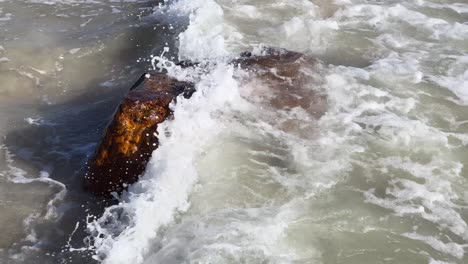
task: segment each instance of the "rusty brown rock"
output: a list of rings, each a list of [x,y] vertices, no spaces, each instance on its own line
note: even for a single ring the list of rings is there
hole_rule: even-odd
[[[193,84],[178,81],[163,74],[152,74],[149,78],[145,78],[142,89],[129,92],[118,108],[106,130],[94,155],[89,162],[86,174],[84,178],[84,189],[100,196],[110,197],[112,192],[121,193],[130,184],[134,183],[144,171],[153,151],[158,147],[157,126],[171,115],[169,105],[179,94],[184,93],[184,97],[189,97],[193,91]]]
[[[238,77],[240,84],[240,94],[247,100],[263,107],[270,108],[275,111],[282,111],[287,112],[297,107],[302,110],[312,119],[318,119],[323,116],[327,109],[327,99],[324,93],[315,88],[323,82],[320,76],[320,65],[318,61],[311,57],[301,53],[280,49],[267,48],[259,55],[253,55],[249,53],[242,54],[240,58],[233,61],[233,65],[248,72],[247,76],[242,74]],[[277,124],[271,124],[286,132],[298,132],[302,137],[306,137],[306,133],[311,130],[310,120],[291,119],[287,114],[285,118],[278,118],[273,121]],[[303,133],[299,130],[306,131]]]
[[[326,111],[326,96],[314,89],[311,89],[310,84],[317,83],[319,78],[315,78],[317,61],[309,56],[301,53],[280,49],[276,49],[268,48],[260,55],[243,54],[243,56],[232,63],[251,73],[248,77],[241,80],[241,87],[246,87],[244,93],[244,97],[249,100],[256,98],[258,103],[279,109],[286,110],[296,107],[300,107],[319,119]]]
[[[184,97],[189,98],[194,90],[193,84],[178,81],[163,74],[154,74],[149,78],[144,78],[144,89],[129,92],[117,110],[102,139],[93,157],[90,161],[84,182],[85,189],[98,195],[110,198],[112,192],[121,193],[130,184],[134,183],[144,171],[153,151],[158,147],[157,126],[171,115],[169,105],[179,94],[184,93]],[[240,82],[240,93],[245,99],[264,107],[269,107],[278,112],[283,111],[287,112],[295,108],[299,108],[314,118],[320,118],[325,112],[327,108],[326,97],[315,89],[311,89],[310,85],[318,83],[316,67],[317,61],[310,57],[300,53],[279,49],[268,49],[260,55],[242,54],[240,58],[233,60],[232,64],[242,69],[236,77]],[[310,130],[309,124],[304,125],[304,120],[292,119],[287,114],[285,118],[279,118],[274,120],[276,127],[286,132],[291,133],[303,130]],[[197,67],[197,63],[187,62],[180,62],[179,67]],[[247,72],[244,76],[240,72]]]

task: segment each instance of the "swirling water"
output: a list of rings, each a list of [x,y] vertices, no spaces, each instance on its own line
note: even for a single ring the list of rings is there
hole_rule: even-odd
[[[24,1],[24,11],[16,2],[0,1],[0,21],[9,32],[0,55],[6,81],[12,73],[33,80],[34,93],[17,82],[2,86],[2,115],[14,121],[24,119],[22,127],[38,127],[19,132],[2,123],[2,133],[7,134],[4,150],[5,167],[0,188],[17,188],[17,204],[2,203],[8,214],[2,214],[3,228],[25,218],[28,237],[5,249],[5,259],[18,262],[45,257],[44,261],[68,262],[139,263],[466,263],[468,240],[467,180],[468,108],[468,3],[447,0],[383,1],[346,0],[324,1],[249,0],[181,0],[158,3],[143,1]],[[203,71],[183,70],[166,63],[170,74],[197,82],[197,93],[189,100],[180,100],[174,107],[175,119],[161,126],[161,146],[154,154],[145,174],[116,204],[106,206],[102,216],[84,218],[88,198],[76,187],[79,170],[97,141],[102,120],[108,116],[137,70],[151,67],[155,65],[162,60],[188,59],[216,63]],[[328,95],[328,112],[318,120],[295,109],[287,112],[261,107],[244,99],[245,89],[236,77],[236,72],[226,62],[241,51],[259,49],[262,45],[280,47],[305,53],[322,60],[313,73],[319,75],[309,88]],[[26,29],[8,22],[19,16],[41,23],[41,15],[28,17],[26,12],[32,7],[53,13],[62,23],[59,29],[48,27],[33,33],[14,37]],[[37,45],[50,46],[51,36],[41,32],[55,32],[58,48],[50,48],[58,54],[48,63],[46,55],[33,53],[24,57],[25,51]],[[296,131],[285,131],[277,124],[290,119],[299,120],[301,125]],[[118,43],[119,32],[128,32],[129,24],[137,30],[122,37],[139,39],[129,45]],[[30,137],[43,143],[23,143]],[[35,39],[35,45],[26,42],[27,37]],[[114,61],[123,52],[130,55]],[[65,59],[69,67],[59,67]],[[59,240],[49,239],[58,233]],[[164,49],[166,58],[160,57]]]

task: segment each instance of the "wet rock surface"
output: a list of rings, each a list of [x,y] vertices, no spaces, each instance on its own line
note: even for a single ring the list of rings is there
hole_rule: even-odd
[[[179,81],[164,74],[159,73],[148,76],[144,76],[134,85],[117,110],[102,139],[93,158],[90,160],[84,183],[85,189],[100,196],[110,197],[112,192],[120,193],[137,180],[144,171],[153,151],[158,148],[158,125],[167,119],[171,114],[169,104],[181,94],[188,99],[195,91],[193,84]],[[240,54],[242,55],[230,63],[245,73],[237,76],[240,83],[241,95],[247,100],[265,107],[271,107],[280,112],[300,108],[308,115],[319,119],[326,111],[326,97],[308,86],[314,77],[313,71],[317,61],[312,58],[300,53],[278,49],[267,49],[260,55],[253,55],[249,52]],[[304,120],[287,118],[282,120],[278,118],[278,127],[287,132],[300,129]],[[180,62],[179,67],[195,67],[198,63],[188,62]],[[143,88],[135,89],[142,82]]]
[[[277,115],[273,118],[267,118],[267,120],[275,119],[275,123],[270,125],[276,126],[286,133],[292,133],[302,137],[310,137],[313,126],[309,120],[316,120],[323,116],[327,110],[327,96],[317,88],[323,81],[320,75],[321,65],[319,61],[305,54],[282,49],[266,48],[258,55],[253,55],[250,52],[242,53],[239,59],[235,60],[231,63],[249,74],[239,74],[238,78],[240,85],[240,93],[242,97],[251,102],[266,108],[272,108]],[[294,115],[290,114],[294,111]]]
[[[289,110],[296,107],[300,107],[316,117],[321,117],[326,111],[326,96],[317,92],[309,86],[312,83],[317,83],[318,78],[314,78],[314,71],[315,67],[318,62],[313,58],[301,53],[280,49],[274,49],[270,48],[264,50],[261,55],[253,55],[250,53],[242,53],[240,58],[233,61],[233,64],[252,73],[246,78],[241,78],[241,85],[244,92],[244,96],[248,101],[256,97],[256,102],[282,110]]]
[[[193,84],[179,81],[159,73],[145,76],[142,80],[143,87],[129,92],[118,108],[112,120],[108,126],[94,155],[88,164],[87,171],[84,178],[84,189],[100,196],[110,197],[112,192],[121,193],[130,184],[134,183],[144,171],[153,151],[159,146],[157,126],[171,115],[169,104],[180,94],[189,97],[193,91]]]

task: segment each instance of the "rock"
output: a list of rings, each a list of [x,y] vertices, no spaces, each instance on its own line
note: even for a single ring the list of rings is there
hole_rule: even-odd
[[[130,91],[118,108],[106,130],[94,155],[88,164],[87,171],[84,178],[84,189],[102,197],[110,197],[112,192],[121,193],[129,185],[137,181],[139,177],[144,171],[153,151],[158,147],[157,127],[171,115],[169,105],[178,95],[183,93],[186,98],[190,97],[194,90],[193,84],[176,80],[164,74],[153,74],[138,80],[143,83],[143,89]]]
[[[147,78],[143,75],[132,88],[117,110],[89,164],[85,177],[84,186],[86,190],[104,197],[111,197],[112,192],[120,193],[137,180],[144,171],[153,151],[158,148],[157,126],[171,115],[169,105],[179,95],[183,93],[185,98],[189,98],[195,90],[193,83],[181,82],[162,74],[154,74]],[[247,100],[265,107],[273,108],[277,112],[286,112],[299,108],[312,117],[317,118],[321,117],[326,111],[326,97],[310,87],[310,83],[317,83],[318,79],[316,69],[317,61],[301,53],[278,49],[267,49],[260,55],[253,55],[249,52],[242,53],[238,59],[232,61],[233,65],[237,66],[236,77],[240,82],[241,95]],[[309,130],[309,124],[303,120],[288,116],[272,120],[278,128],[286,132],[296,132],[301,130]],[[195,62],[185,61],[176,65],[184,68],[195,67],[203,67]],[[133,90],[143,82],[145,87],[140,90]]]
[[[247,78],[241,79],[242,86],[244,91],[244,97],[248,100],[257,99],[256,102],[276,108],[285,110],[300,107],[318,118],[322,116],[326,110],[326,97],[309,87],[309,83],[317,83],[317,80],[313,80],[315,75],[314,68],[317,63],[316,60],[301,53],[280,49],[276,49],[268,48],[260,55],[254,56],[250,53],[242,53],[240,58],[234,61],[233,64],[237,65],[241,68],[251,73]]]
[[[296,133],[302,137],[306,137],[311,134],[311,119],[319,119],[327,110],[327,99],[324,93],[320,92],[315,88],[322,83],[322,78],[320,75],[320,63],[313,58],[301,53],[280,49],[267,48],[258,55],[252,55],[252,53],[242,53],[240,57],[231,63],[249,74],[239,74],[238,79],[240,83],[240,93],[242,97],[251,102],[276,111],[277,113],[282,112],[286,113],[274,118],[274,124],[273,125],[288,133]],[[294,109],[297,108],[305,112],[306,119],[291,118],[287,113]]]

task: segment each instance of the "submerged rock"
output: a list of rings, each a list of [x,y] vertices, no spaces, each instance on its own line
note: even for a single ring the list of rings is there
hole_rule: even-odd
[[[144,171],[153,151],[158,147],[158,137],[157,126],[171,115],[169,104],[179,95],[183,93],[185,98],[189,98],[195,90],[193,83],[181,82],[164,74],[154,74],[147,78],[143,76],[131,89],[132,90],[144,81],[144,88],[140,90],[130,91],[117,110],[89,164],[84,183],[85,189],[98,195],[110,198],[112,192],[121,193],[130,184],[134,183]],[[318,118],[326,112],[326,97],[308,86],[314,78],[314,67],[318,62],[301,53],[277,49],[267,49],[260,55],[253,55],[249,53],[242,53],[240,57],[230,62],[245,74],[237,76],[240,83],[241,95],[247,100],[265,107],[271,107],[279,112],[300,108],[309,115]],[[276,120],[281,129],[288,132],[298,129],[304,121],[297,119],[288,118]],[[184,67],[197,67],[197,63],[183,62],[178,65]]]
[[[90,161],[84,179],[84,189],[103,197],[110,197],[112,192],[121,193],[130,184],[134,183],[144,171],[153,151],[159,146],[157,127],[171,115],[169,105],[178,95],[183,93],[186,98],[190,97],[194,90],[193,84],[176,80],[164,74],[151,74],[140,80],[144,84],[142,89],[130,91],[118,108],[112,120],[108,126],[94,155]]]
[[[232,64],[243,70],[246,74],[239,74],[238,78],[240,85],[240,93],[242,97],[251,102],[266,108],[270,108],[278,113],[277,117],[273,118],[273,125],[288,133],[294,133],[301,137],[308,137],[313,129],[310,120],[320,118],[327,110],[327,98],[325,94],[317,89],[324,80],[320,75],[320,70],[321,64],[315,59],[305,54],[281,49],[277,49],[267,48],[258,55],[253,55],[250,53],[242,53],[239,59],[233,61]],[[294,111],[294,117],[288,113]]]
[[[240,58],[232,63],[250,72],[247,78],[241,80],[246,99],[251,100],[257,100],[256,102],[270,106],[278,109],[287,110],[296,107],[300,107],[316,117],[320,117],[326,112],[326,97],[310,87],[310,83],[318,83],[315,77],[317,73],[313,71],[318,62],[313,58],[301,53],[280,49],[276,49],[268,48],[260,55],[253,55],[250,53],[242,53]]]

